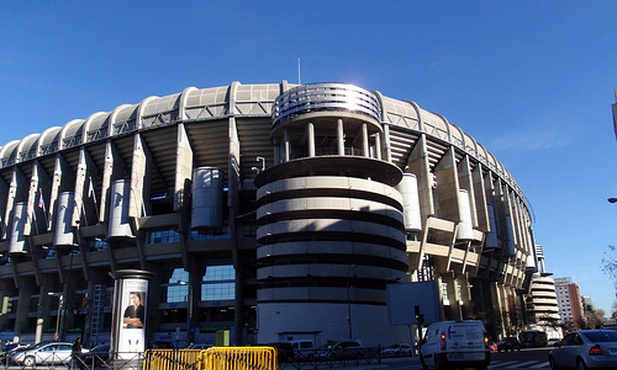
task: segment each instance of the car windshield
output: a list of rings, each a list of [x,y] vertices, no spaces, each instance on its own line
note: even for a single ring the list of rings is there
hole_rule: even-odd
[[[583,335],[588,338],[591,342],[617,342],[617,331],[598,331],[594,332],[586,332],[580,333]]]
[[[90,351],[93,352],[102,352],[109,351],[109,345],[103,344],[93,347]]]

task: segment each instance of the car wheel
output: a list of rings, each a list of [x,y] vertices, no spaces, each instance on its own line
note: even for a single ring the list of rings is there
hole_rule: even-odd
[[[587,370],[587,367],[585,363],[581,358],[577,359],[576,369],[579,370]]]
[[[24,359],[24,366],[29,367],[31,367],[35,365],[35,358],[30,356]]]
[[[549,362],[551,370],[558,370],[558,368],[553,357],[549,357]]]

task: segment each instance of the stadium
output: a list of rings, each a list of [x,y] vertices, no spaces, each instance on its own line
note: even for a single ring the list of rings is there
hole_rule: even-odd
[[[269,84],[240,84],[202,89],[191,87],[170,96],[152,97],[50,128],[0,146],[0,254],[0,286],[5,312],[0,318],[0,328],[7,339],[17,336],[24,342],[81,336],[86,344],[108,342],[111,328],[115,270],[134,269],[151,273],[147,302],[147,339],[176,341],[176,345],[214,342],[217,335],[228,333],[231,343],[246,344],[310,338],[321,344],[330,339],[360,338],[367,345],[387,345],[409,339],[408,327],[389,324],[386,291],[390,284],[435,281],[439,292],[439,311],[444,319],[482,318],[493,335],[504,333],[508,312],[521,309],[534,268],[534,241],[530,210],[524,195],[507,169],[482,145],[441,115],[424,110],[412,101],[389,98],[382,93],[343,83],[292,84],[285,81]]]

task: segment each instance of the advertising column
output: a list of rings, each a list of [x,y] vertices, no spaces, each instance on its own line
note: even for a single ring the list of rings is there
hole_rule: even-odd
[[[147,311],[146,306],[149,280],[154,275],[152,272],[140,270],[118,270],[109,274],[115,279],[114,294],[114,301],[112,314],[111,353],[117,353],[117,359],[131,360],[139,358],[138,353],[143,353],[146,348],[145,343],[146,339],[145,335]]]

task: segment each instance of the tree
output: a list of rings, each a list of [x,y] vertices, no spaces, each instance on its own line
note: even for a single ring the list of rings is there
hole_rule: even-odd
[[[617,248],[611,244],[607,246],[608,251],[604,251],[604,256],[602,259],[602,271],[610,278],[613,284],[617,289],[617,258],[616,254],[617,252]]]
[[[608,251],[604,251],[604,256],[602,259],[602,270],[609,278],[613,283],[614,288],[617,292],[617,248],[612,245],[608,245]],[[614,311],[613,316],[617,310],[617,301],[614,302],[612,307]]]

